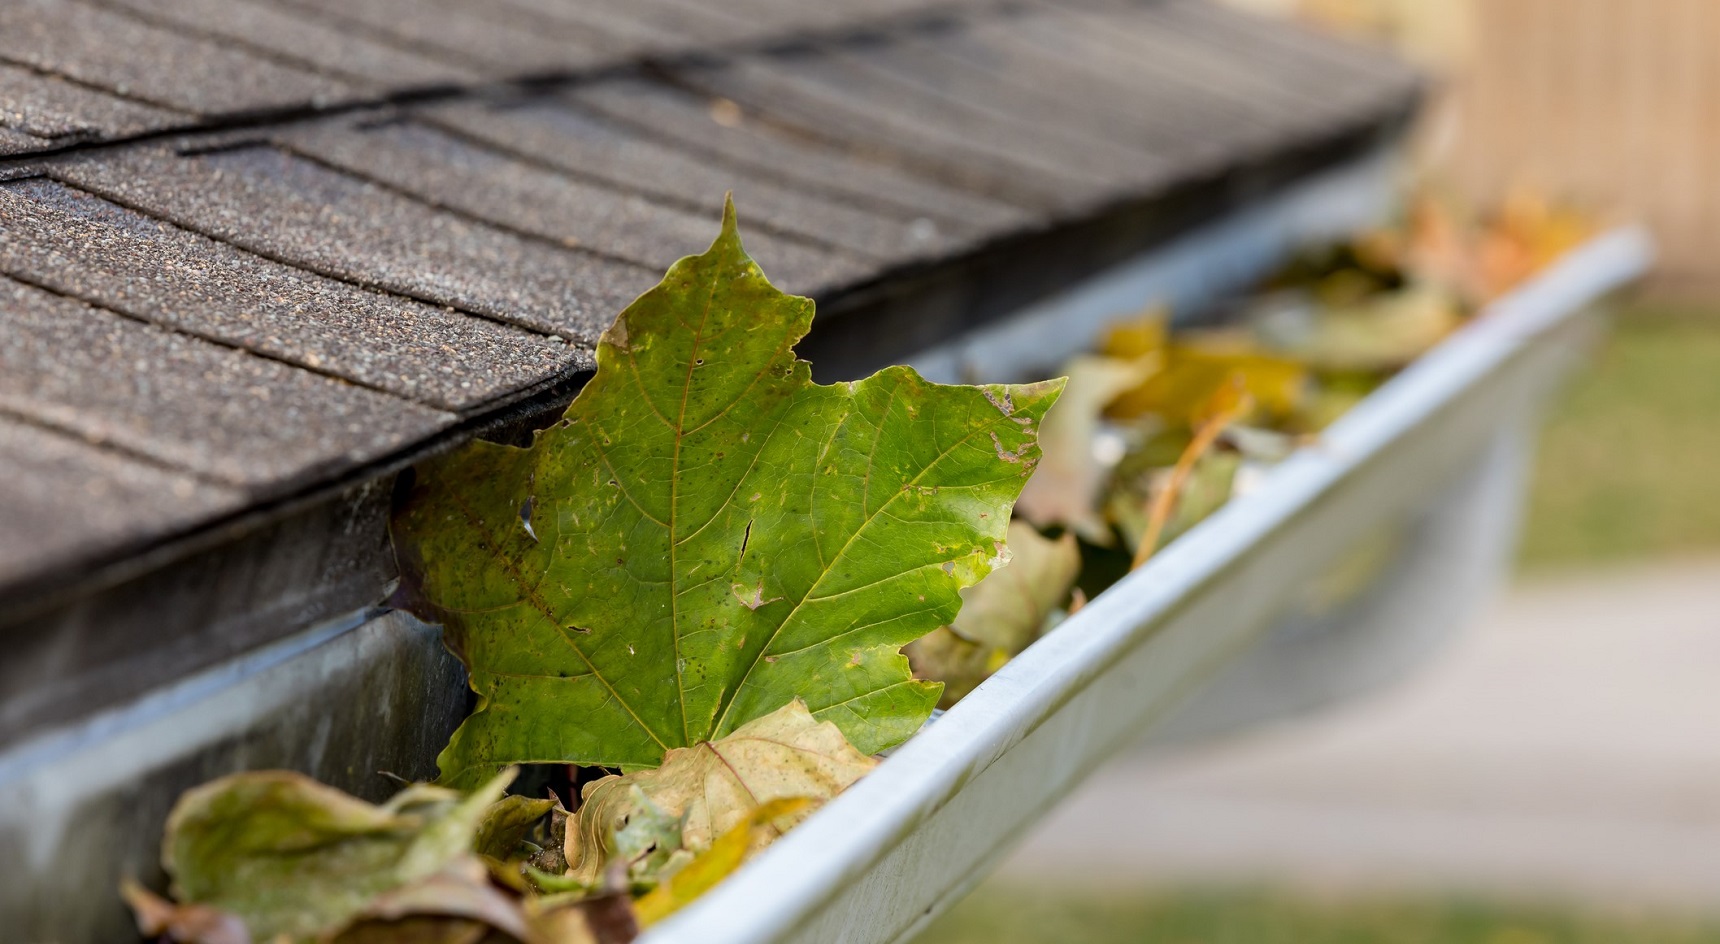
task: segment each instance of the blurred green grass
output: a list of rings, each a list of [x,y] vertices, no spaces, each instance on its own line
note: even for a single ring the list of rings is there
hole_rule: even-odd
[[[1577,377],[1550,415],[1540,446],[1521,555],[1522,567],[1528,572],[1720,552],[1720,325],[1720,306],[1641,304],[1624,309],[1616,319],[1614,331],[1594,363]]]
[[[1128,895],[1075,895],[984,886],[921,935],[915,944],[1691,944],[1720,942],[1720,925],[1639,916],[1578,914],[1567,909],[1497,906],[1477,903],[1385,899],[1327,900],[1247,889],[1213,889]]]
[[[1605,343],[1550,409],[1539,447],[1520,559],[1527,574],[1720,552],[1720,305],[1635,304],[1620,312]],[[1720,926],[1669,917],[1611,917],[1558,909],[1407,898],[1319,900],[1257,889],[1146,890],[1136,894],[1077,895],[1063,889],[988,882],[928,930],[915,944],[1491,944],[1689,944],[1720,941]]]

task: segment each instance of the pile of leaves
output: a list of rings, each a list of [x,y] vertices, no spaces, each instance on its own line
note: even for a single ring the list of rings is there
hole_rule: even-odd
[[[832,723],[818,722],[798,699],[718,740],[668,751],[659,767],[590,782],[576,811],[569,813],[558,796],[503,795],[518,769],[509,767],[469,793],[429,784],[412,784],[382,805],[370,804],[290,771],[233,774],[182,796],[167,824],[162,863],[172,876],[176,905],[129,881],[122,890],[144,933],[197,944],[293,942],[452,944],[608,944],[626,941],[703,893],[813,809],[870,770],[876,761],[852,747]]]
[[[1510,277],[1521,278],[1585,232],[1566,216],[1519,206],[1457,238],[1449,214],[1415,208],[1405,226],[1301,257],[1213,327],[1172,334],[1161,312],[1120,322],[1055,380],[1023,385],[941,386],[898,366],[853,383],[817,385],[792,350],[813,319],[812,302],[776,291],[741,247],[732,205],[710,250],[674,264],[660,284],[629,306],[600,340],[595,375],[560,419],[525,448],[483,443],[419,466],[393,521],[405,607],[444,626],[446,643],[466,664],[477,705],[439,757],[440,783],[411,785],[377,806],[286,771],[238,773],[187,792],[169,818],[163,852],[172,901],[128,882],[123,891],[145,933],[183,944],[423,942],[427,944],[611,944],[626,941],[693,900],[876,765],[875,755],[903,741],[1096,593],[1228,500],[1261,470],[1444,336]]]
[[[1043,463],[1020,497],[1010,535],[1016,562],[967,592],[969,604],[956,623],[908,647],[919,675],[946,680],[945,703],[952,703],[1091,595],[1102,591],[1236,495],[1254,486],[1270,468],[1497,297],[1570,250],[1595,231],[1588,216],[1516,193],[1491,214],[1467,216],[1450,201],[1425,192],[1411,199],[1397,225],[1303,252],[1252,292],[1194,328],[1172,332],[1169,311],[1152,310],[1110,326],[1094,349],[1061,365],[1068,387],[1042,427]]]

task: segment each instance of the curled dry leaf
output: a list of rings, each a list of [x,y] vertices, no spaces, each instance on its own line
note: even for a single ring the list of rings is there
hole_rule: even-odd
[[[484,941],[498,930],[507,936],[502,939],[536,944],[558,944],[536,934],[519,907],[518,900],[489,884],[487,871],[476,859],[464,858],[430,876],[379,895],[371,901],[354,923],[332,939],[332,944],[456,944]]]
[[[606,778],[586,786],[583,802],[567,829],[567,855],[573,879],[595,885],[621,853],[616,841],[639,816],[671,817],[680,823],[680,846],[695,854],[708,849],[717,837],[752,819],[756,810],[774,800],[805,797],[812,805],[830,799],[873,768],[877,763],[850,744],[834,724],[818,721],[798,698],[777,711],[748,723],[724,738],[670,751],[660,768]],[[773,819],[770,835],[755,837],[761,844],[792,824],[793,817]]]
[[[1095,456],[1094,447],[1102,415],[1108,405],[1120,395],[1139,387],[1160,368],[1160,354],[1155,350],[1136,357],[1077,356],[1063,366],[1069,380],[1062,396],[1046,416],[1039,439],[1045,456],[1017,500],[1016,514],[1041,527],[1064,526],[1095,545],[1107,546],[1114,540],[1098,510],[1099,496],[1110,469]]]
[[[522,843],[545,816],[561,805],[556,798],[537,799],[521,796],[506,796],[487,807],[477,826],[473,849],[478,855],[505,861],[516,857]]]
[[[910,644],[905,650],[918,676],[945,682],[943,705],[952,705],[1039,636],[1056,610],[1067,600],[1081,567],[1080,551],[1072,532],[1053,540],[1042,536],[1032,525],[1020,520],[1011,522],[1008,533],[1009,563],[976,585],[963,591],[964,605],[955,623]]]
[[[643,884],[653,883],[657,876],[684,864],[693,854],[684,847],[687,810],[671,815],[659,807],[637,785],[629,786],[627,802],[630,812],[625,826],[615,832],[612,841],[612,858],[625,863],[629,878]]]
[[[244,922],[236,916],[207,906],[193,904],[177,904],[154,894],[133,880],[127,879],[121,882],[120,895],[132,910],[140,935],[151,938],[161,937],[178,944],[253,944]]]
[[[689,904],[736,870],[748,856],[780,834],[783,822],[803,815],[816,804],[809,797],[787,797],[769,801],[756,807],[746,819],[718,836],[711,845],[637,901],[635,907],[642,924],[650,925]]]
[[[594,894],[583,892],[526,899],[522,906],[535,938],[533,944],[626,944],[639,935],[641,924],[632,899],[625,890],[609,889]]]
[[[1322,308],[1305,314],[1302,324],[1288,328],[1278,326],[1279,342],[1272,351],[1276,356],[1287,357],[1320,372],[1361,372],[1380,373],[1399,370],[1455,330],[1463,320],[1455,301],[1447,293],[1425,285],[1382,294],[1341,307]]]
[[[388,905],[390,895],[409,896],[411,889],[425,882],[445,883],[450,875],[470,875],[476,861],[470,857],[475,834],[488,809],[501,795],[514,772],[506,771],[470,795],[427,785],[412,785],[379,807],[292,772],[269,771],[232,774],[184,793],[167,819],[162,863],[172,877],[174,896],[184,905],[236,915],[256,941],[317,941],[330,937],[381,906],[403,915],[401,907]]]
[[[564,834],[567,812],[556,798],[537,800],[521,796],[507,796],[491,806],[479,828],[473,849],[494,881],[518,894],[533,894],[543,889],[533,880],[538,875],[558,876],[566,869],[559,838]]]
[[[938,686],[913,678],[900,647],[956,617],[960,592],[990,572],[1016,497],[1039,461],[1038,427],[1063,383],[977,386],[932,385],[907,367],[890,367],[862,381],[819,386],[791,350],[812,324],[812,302],[776,291],[741,247],[731,205],[719,237],[706,253],[676,262],[662,282],[630,305],[599,341],[596,373],[556,425],[537,434],[530,449],[483,443],[421,466],[393,528],[410,606],[445,625],[450,645],[465,661],[479,704],[439,758],[445,784],[472,785],[506,763],[559,762],[633,769],[661,764],[668,752],[724,737],[798,697],[867,753],[899,743],[920,727],[937,701]]]

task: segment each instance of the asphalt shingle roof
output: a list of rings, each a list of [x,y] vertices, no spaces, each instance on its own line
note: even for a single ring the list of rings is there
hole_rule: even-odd
[[[251,534],[278,509],[359,487],[514,410],[553,408],[575,387],[603,327],[677,257],[703,248],[715,232],[724,190],[734,190],[749,248],[783,289],[816,296],[831,318],[813,336],[858,364],[991,316],[1152,244],[1170,225],[1159,201],[1325,145],[1393,128],[1416,100],[1417,77],[1380,56],[1193,0],[725,0],[18,0],[0,5],[0,630],[22,639],[39,599],[149,556],[153,567],[225,528]],[[302,579],[370,584],[377,563],[306,563]],[[148,672],[120,670],[134,635],[119,634],[102,677],[149,685]],[[6,713],[0,741],[35,716]],[[1056,242],[1073,230],[1103,239]]]

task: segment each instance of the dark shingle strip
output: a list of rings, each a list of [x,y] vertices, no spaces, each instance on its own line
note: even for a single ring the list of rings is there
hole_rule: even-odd
[[[0,126],[41,139],[40,147],[54,146],[58,141],[108,138],[157,130],[187,119],[184,114],[131,101],[27,68],[0,63]]]
[[[700,0],[589,0],[576,5],[560,0],[512,0],[517,4],[553,17],[600,16],[600,22],[632,21],[635,34],[654,36],[653,46],[671,50],[692,47],[711,47],[748,41],[773,32],[778,25],[739,15],[726,4],[704,2]],[[617,22],[613,28],[619,32],[621,28]]]
[[[622,308],[661,276],[651,270],[563,249],[462,218],[265,144],[181,157],[168,147],[148,145],[58,163],[53,173],[84,189],[261,254],[328,275],[581,340],[594,339]]]
[[[243,352],[135,321],[8,279],[0,279],[0,411],[54,427],[263,496],[397,451],[452,423],[452,415]]]
[[[595,247],[661,272],[683,255],[700,252],[708,245],[720,221],[721,193],[711,194],[707,213],[697,214],[659,203],[633,192],[579,181],[414,121],[398,121],[368,128],[356,128],[352,122],[322,122],[293,132],[288,139],[296,149],[363,176],[408,191],[421,198],[488,221],[571,245]],[[853,256],[754,231],[748,238],[749,249],[785,289],[801,293],[818,292],[855,281],[872,272],[873,264]]]
[[[261,0],[101,0],[108,5],[125,9],[140,17],[186,31],[219,37],[237,44],[267,51],[277,57],[379,91],[402,87],[448,86],[476,81],[480,76],[470,69],[322,22]]]
[[[681,70],[680,79],[706,93],[735,100],[748,112],[841,147],[932,176],[936,179],[1041,213],[1076,202],[1083,202],[1096,183],[1063,167],[971,138],[958,129],[928,121],[890,106],[802,80],[776,65],[750,59],[712,67]]]
[[[657,83],[623,78],[574,86],[567,94],[575,101],[646,136],[654,136],[691,155],[712,155],[731,166],[774,175],[803,190],[828,192],[847,202],[907,221],[925,219],[959,237],[976,237],[1006,228],[1030,225],[1033,219],[1019,208],[916,176],[889,165],[866,160],[850,152],[770,129],[738,109]]]
[[[570,26],[551,30],[538,21],[523,22],[516,8],[501,0],[275,0],[332,27],[350,29],[477,70],[490,79],[564,73],[617,62],[629,51],[607,36]]]
[[[517,25],[544,30],[548,35],[571,34],[583,43],[590,43],[593,37],[601,38],[603,47],[617,59],[652,56],[673,55],[711,42],[711,38],[699,36],[695,25],[685,19],[653,22],[637,15],[631,3],[611,4],[592,2],[567,3],[562,0],[505,0],[509,18]]]
[[[1080,47],[1093,63],[1156,78],[1159,86],[1179,90],[1198,100],[1202,92],[1220,114],[1226,109],[1252,122],[1272,126],[1281,133],[1293,127],[1332,121],[1344,108],[1342,99],[1348,90],[1338,85],[1314,89],[1270,60],[1259,56],[1239,56],[1215,47],[1209,30],[1196,28],[1184,33],[1170,26],[1181,3],[1167,3],[1102,17],[1076,13],[1035,19],[1036,37],[1059,31]]]
[[[935,53],[998,76],[998,82],[1011,89],[1026,85],[1068,100],[1067,117],[1084,117],[1096,127],[1133,137],[1119,137],[1152,149],[1182,169],[1195,170],[1237,158],[1239,149],[1253,148],[1268,132],[1248,110],[1232,107],[1219,93],[1189,82],[1149,61],[1129,59],[1119,62],[1077,47],[1064,31],[1059,42],[1046,40],[1043,21],[1055,13],[977,22],[936,39]],[[910,41],[923,47],[930,41]]]
[[[1164,178],[1165,166],[1161,158],[1108,139],[1103,128],[1066,120],[1063,110],[994,96],[973,99],[940,87],[938,80],[928,81],[879,64],[862,47],[851,54],[836,51],[768,60],[799,82],[819,85],[825,94],[833,94],[878,111],[889,111],[954,131],[975,142],[1110,187],[1149,189]]]
[[[1236,69],[1215,74],[1205,71],[1206,59],[1181,48],[1167,53],[1156,48],[1154,36],[1140,36],[1142,48],[1132,48],[1133,35],[1144,32],[1139,21],[1124,13],[1107,18],[1105,29],[1072,15],[1052,14],[1026,17],[1004,29],[989,23],[984,30],[989,40],[1018,53],[1070,64],[1069,78],[1085,74],[1089,79],[1080,86],[1091,96],[1110,105],[1133,100],[1134,125],[1204,143],[1223,161],[1232,162],[1277,144],[1287,127],[1308,128],[1313,108],[1285,106],[1281,94],[1263,95],[1238,78]],[[1329,125],[1327,119],[1316,119],[1318,126]],[[1179,154],[1172,162],[1188,160]],[[1209,163],[1205,156],[1196,165]]]
[[[858,24],[884,22],[935,11],[952,11],[967,7],[983,6],[978,2],[956,2],[952,0],[844,0],[840,3],[820,3],[801,0],[725,0],[724,6],[731,14],[771,25],[782,33],[840,31]]]
[[[1101,136],[1113,144],[1149,155],[1180,170],[1204,164],[1235,149],[1213,138],[1236,139],[1237,124],[1179,96],[1156,96],[1154,83],[1143,81],[1140,69],[1097,68],[1079,57],[1049,54],[1017,42],[1015,21],[988,21],[982,25],[967,25],[857,50],[853,55],[871,67],[939,90],[943,95],[994,110],[1007,110],[1037,122],[1046,136],[1062,136],[1077,128],[1082,136]]]
[[[153,26],[126,15],[71,0],[8,0],[0,5],[0,58],[49,71],[141,101],[197,114],[238,113],[326,104],[353,98],[357,90],[344,82],[260,58],[224,44]]]
[[[859,208],[785,187],[770,174],[740,168],[715,166],[566,103],[545,97],[516,106],[499,108],[468,102],[425,108],[428,118],[502,149],[521,154],[571,173],[692,207],[711,207],[730,188],[754,225],[828,244],[878,260],[893,261],[944,248],[940,235],[898,218],[883,217]]]
[[[513,327],[353,286],[272,261],[138,213],[48,179],[34,178],[0,184],[0,269],[16,277],[130,315],[271,356],[446,409],[468,410],[559,373],[592,366],[587,353]]]
[[[1421,77],[1381,51],[1352,43],[1344,43],[1310,30],[1272,29],[1272,24],[1213,4],[1182,1],[1169,4],[1156,25],[1167,33],[1211,49],[1218,58],[1242,61],[1250,71],[1267,70],[1282,87],[1298,90],[1315,109],[1324,104],[1336,121],[1357,121],[1419,93]]]
[[[0,126],[0,156],[38,151],[51,146],[51,139],[43,138]]]
[[[68,436],[0,415],[0,536],[0,586],[75,564],[79,559],[109,553],[116,547],[147,541],[164,532],[186,528],[213,515],[237,509],[244,499],[236,490],[204,482],[184,473],[148,464]]]
[[[1181,20],[1200,24],[1214,36],[1228,36],[1237,55],[1251,59],[1269,58],[1312,75],[1323,74],[1327,83],[1352,91],[1366,87],[1397,92],[1418,82],[1416,74],[1397,58],[1379,48],[1342,39],[1313,29],[1291,29],[1275,18],[1245,14],[1221,4],[1178,0],[1170,5],[1170,24]]]

